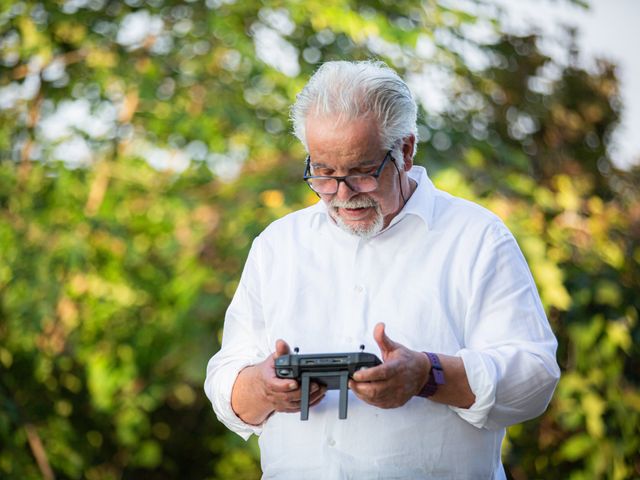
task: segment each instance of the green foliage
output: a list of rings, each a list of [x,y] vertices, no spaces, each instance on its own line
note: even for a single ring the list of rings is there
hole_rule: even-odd
[[[136,0],[29,1],[0,4],[0,478],[53,478],[257,478],[260,474],[256,439],[246,443],[219,424],[201,390],[207,358],[219,347],[224,312],[233,294],[251,241],[270,221],[316,200],[299,180],[304,152],[288,132],[287,108],[319,61],[381,57],[408,78],[435,78],[444,99],[442,111],[421,111],[418,162],[426,165],[439,187],[483,204],[501,216],[516,235],[527,258],[560,345],[558,357],[564,373],[549,410],[542,418],[510,428],[503,455],[511,478],[634,478],[640,476],[639,304],[640,216],[637,188],[640,170],[616,171],[607,153],[610,133],[619,119],[615,66],[602,63],[591,73],[579,68],[573,55],[563,64],[538,50],[539,37],[508,35],[473,2],[464,11],[433,2],[280,1],[276,2]],[[472,32],[478,25],[493,32],[482,41]],[[270,57],[263,47],[270,38],[278,55]],[[575,51],[571,34],[562,47]]]

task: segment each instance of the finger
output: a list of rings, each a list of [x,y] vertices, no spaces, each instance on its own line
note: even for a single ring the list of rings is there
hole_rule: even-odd
[[[318,392],[323,391],[321,392],[326,392],[327,388],[326,385],[322,384],[320,384],[312,383],[310,392],[311,394],[315,394]]]
[[[393,341],[386,335],[385,328],[385,324],[381,322],[375,325],[374,332],[374,339],[378,345],[381,351],[384,360],[387,355],[400,346],[401,345]]]
[[[315,403],[325,395],[326,391],[326,387],[324,386],[318,386],[318,388],[310,393],[310,397],[309,401],[311,405]]]
[[[348,384],[348,388],[354,392],[358,397],[361,391],[361,386],[358,382],[353,380],[349,380]]]
[[[397,368],[396,362],[390,361],[378,366],[360,370],[354,374],[352,378],[357,382],[366,382],[383,381],[393,377],[395,375]]]
[[[276,347],[275,351],[274,358],[278,358],[279,357],[290,353],[290,348],[288,344],[284,340],[280,339],[279,338],[276,342]]]
[[[276,411],[299,411],[301,402],[301,390],[296,390],[298,391],[286,393],[279,393],[274,395],[274,402],[277,406]],[[326,387],[316,386],[316,388],[311,392],[309,398],[309,405],[316,405],[325,395],[326,391]]]
[[[288,390],[273,390],[272,392],[277,399],[278,402],[293,403],[300,403],[301,399],[302,391],[298,384],[294,384],[295,388]],[[310,388],[309,394],[310,400],[315,397],[322,390],[327,388],[316,383],[311,383]]]
[[[276,377],[270,379],[267,383],[267,388],[274,392],[283,392],[281,393],[291,392],[299,389],[299,385],[295,380],[287,379],[280,379]]]
[[[378,395],[379,387],[377,384],[369,383],[361,383],[355,382],[351,380],[349,384],[349,388],[353,391],[356,396],[362,400],[370,404],[374,404],[374,399],[375,401]]]
[[[309,401],[309,407],[313,406],[317,404],[323,399],[325,395],[327,390],[326,386],[322,385],[318,385],[318,388],[310,394]]]
[[[354,382],[354,386],[353,391],[356,396],[365,402],[371,405],[382,408],[390,408],[394,406],[400,406],[407,402],[398,402],[396,397],[397,389],[390,385],[382,382],[366,383],[360,383]]]
[[[298,391],[286,393],[278,393],[274,399],[275,410],[279,412],[285,412],[289,413],[298,412],[301,410],[301,392],[299,389]],[[326,394],[327,389],[325,385],[320,385],[312,382],[310,390],[309,407],[318,404],[323,399]]]
[[[271,392],[270,394],[271,400],[274,405],[278,405],[280,408],[289,407],[299,407],[300,403],[300,390],[289,392]]]
[[[299,387],[294,391],[286,393],[286,397],[287,401],[296,402],[301,402],[302,391]],[[310,399],[314,397],[320,391],[322,387],[316,383],[311,383],[309,394]]]
[[[319,391],[316,395],[310,398],[309,406],[313,406],[317,404],[325,397],[326,391]]]

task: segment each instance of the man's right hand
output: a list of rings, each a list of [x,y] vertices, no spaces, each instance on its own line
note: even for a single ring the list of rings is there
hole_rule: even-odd
[[[261,425],[274,411],[281,412],[300,412],[301,389],[297,381],[289,379],[281,379],[276,376],[275,369],[275,359],[290,352],[288,344],[282,340],[277,340],[274,353],[258,364],[244,368],[238,375],[233,387],[231,403],[234,411],[244,422],[255,425]],[[309,403],[311,407],[316,404],[325,396],[326,388],[313,382],[310,387],[310,396]]]

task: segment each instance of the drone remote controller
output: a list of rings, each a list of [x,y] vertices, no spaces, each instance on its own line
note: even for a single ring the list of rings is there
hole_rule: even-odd
[[[356,371],[380,365],[381,361],[376,355],[365,352],[362,344],[359,352],[341,353],[307,354],[298,354],[298,349],[293,350],[297,353],[284,355],[275,359],[275,371],[278,378],[299,380],[301,387],[301,420],[308,420],[309,408],[309,390],[311,381],[315,381],[321,384],[326,385],[327,389],[340,389],[339,406],[339,419],[347,419],[347,402],[348,380]]]

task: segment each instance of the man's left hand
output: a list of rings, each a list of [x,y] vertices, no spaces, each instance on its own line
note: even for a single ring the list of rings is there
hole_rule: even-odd
[[[418,393],[426,382],[431,366],[428,358],[424,353],[411,350],[399,343],[393,341],[386,335],[384,323],[378,323],[374,329],[374,338],[381,351],[383,363],[378,366],[356,372],[349,382],[349,388],[362,400],[369,404],[382,408],[394,408],[402,406],[412,397]]]

